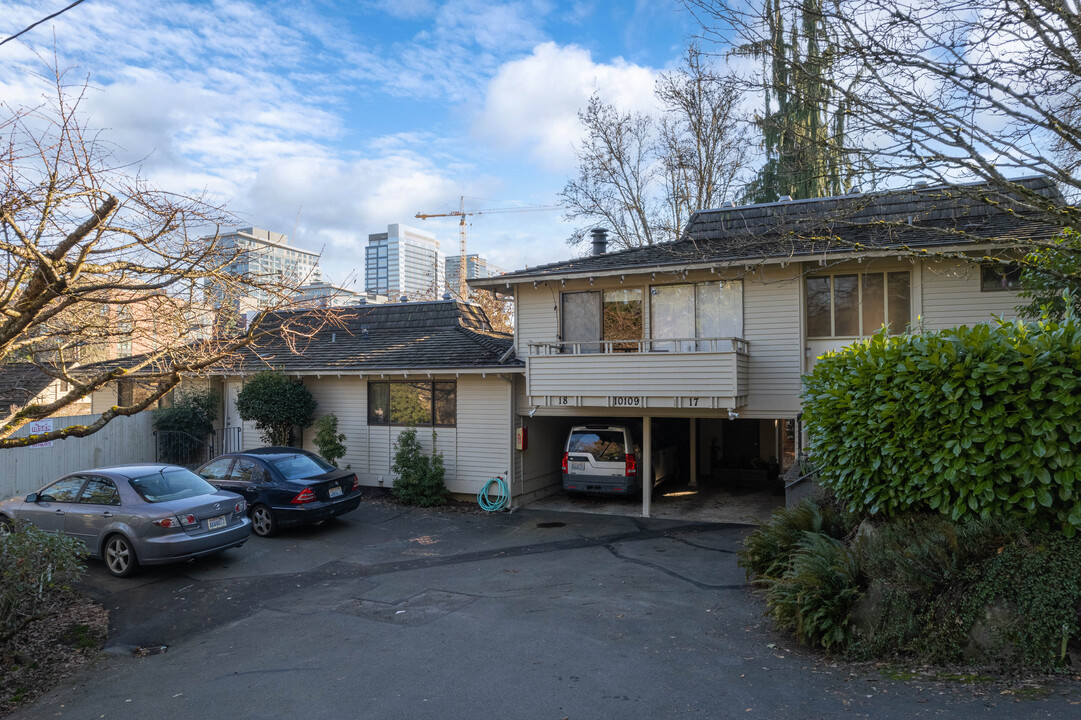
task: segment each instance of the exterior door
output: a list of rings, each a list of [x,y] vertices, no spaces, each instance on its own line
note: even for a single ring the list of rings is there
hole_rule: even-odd
[[[82,541],[87,548],[95,554],[100,546],[101,534],[120,512],[120,500],[118,492],[112,481],[106,477],[93,475],[88,477],[78,502],[68,505],[64,527],[66,534]]]
[[[236,408],[236,401],[241,384],[234,382],[228,382],[224,384],[225,394],[225,424],[223,440],[222,453],[238,452],[242,449],[243,441],[243,424]]]

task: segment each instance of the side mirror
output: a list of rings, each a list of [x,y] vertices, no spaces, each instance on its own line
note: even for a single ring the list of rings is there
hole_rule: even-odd
[[[39,498],[38,493],[34,492],[26,496],[25,502],[30,503],[37,503]]]

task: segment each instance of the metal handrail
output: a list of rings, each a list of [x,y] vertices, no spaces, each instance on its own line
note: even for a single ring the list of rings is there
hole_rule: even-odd
[[[664,352],[677,353],[730,352],[748,354],[749,342],[742,338],[734,337],[712,338],[655,338],[631,340],[567,341],[544,342],[532,341],[528,342],[529,356],[611,354],[640,353],[659,353]]]

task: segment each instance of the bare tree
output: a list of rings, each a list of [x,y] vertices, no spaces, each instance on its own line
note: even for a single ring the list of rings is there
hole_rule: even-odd
[[[852,177],[865,191],[926,182],[951,188],[950,194],[993,205],[1009,198],[1009,211],[1056,228],[1081,226],[1081,55],[1081,17],[1077,0],[824,0],[817,6],[815,21],[828,29],[830,72],[814,75],[844,111],[843,145],[830,149],[844,154],[860,170]],[[1020,267],[1029,271],[1024,277],[1041,279],[1034,298],[1081,286],[1081,245],[1064,238],[1036,240],[1019,235],[1016,229],[994,239],[984,236],[980,256],[962,253],[956,257]],[[719,55],[771,42],[768,12],[793,16],[809,7],[803,0],[770,0],[765,4],[735,0],[683,0],[702,24],[702,36],[714,42]],[[811,78],[813,69],[805,63],[780,57],[784,71],[794,84]],[[1019,179],[1043,176],[1055,181],[1061,193],[1040,192]],[[953,231],[959,243],[966,239],[963,227]]]
[[[84,90],[65,85],[63,73],[54,73],[50,90],[37,107],[6,107],[0,122],[0,244],[5,262],[0,272],[0,372],[18,361],[63,384],[56,397],[43,403],[27,402],[0,408],[0,448],[94,433],[117,416],[131,415],[153,405],[188,375],[227,363],[239,349],[260,341],[262,319],[291,301],[296,289],[278,278],[240,276],[229,271],[241,252],[220,242],[215,230],[229,218],[221,209],[200,199],[157,190],[114,163],[103,142],[89,132],[78,111]],[[119,401],[91,423],[61,427],[32,438],[12,436],[27,423],[54,416],[113,382],[138,378],[147,391]],[[237,302],[254,294],[266,298],[248,325],[238,321]],[[309,335],[315,329],[310,318],[296,332]],[[294,330],[287,321],[274,330],[289,337]]]
[[[561,194],[567,219],[585,219],[589,224],[576,229],[569,241],[573,246],[584,242],[590,228],[600,223],[610,228],[613,243],[620,248],[632,248],[677,239],[689,215],[696,210],[720,205],[745,167],[745,144],[739,116],[739,93],[734,83],[715,72],[706,57],[692,44],[680,69],[660,77],[655,93],[664,111],[657,115],[623,112],[594,95],[579,117],[586,131],[586,139],[578,150],[578,177],[568,182]]]
[[[979,182],[1027,200],[1027,208],[1058,224],[1077,225],[1078,208],[1029,191],[1010,180],[1038,174],[1052,178],[1064,189],[1068,202],[1081,190],[1081,55],[1081,21],[1075,0],[826,0],[817,11],[832,37],[831,73],[818,76],[846,113],[845,150],[864,160],[864,182],[879,177],[892,186],[922,181],[958,186]],[[722,52],[770,41],[767,7],[730,0],[684,0],[701,21],[704,36],[715,41]],[[779,58],[794,83],[809,72],[807,63]],[[771,1],[793,14],[807,5],[801,0]]]

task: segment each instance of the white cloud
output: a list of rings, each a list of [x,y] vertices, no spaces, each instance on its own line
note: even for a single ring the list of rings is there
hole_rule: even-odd
[[[575,46],[561,47],[551,41],[536,46],[530,56],[504,64],[489,83],[483,107],[476,120],[474,134],[504,149],[526,149],[530,156],[544,168],[554,172],[572,170],[575,165],[574,145],[582,138],[582,130],[577,115],[595,91],[606,101],[625,111],[654,111],[657,105],[653,92],[657,74],[655,70],[618,59],[610,64],[594,63],[588,50]]]

